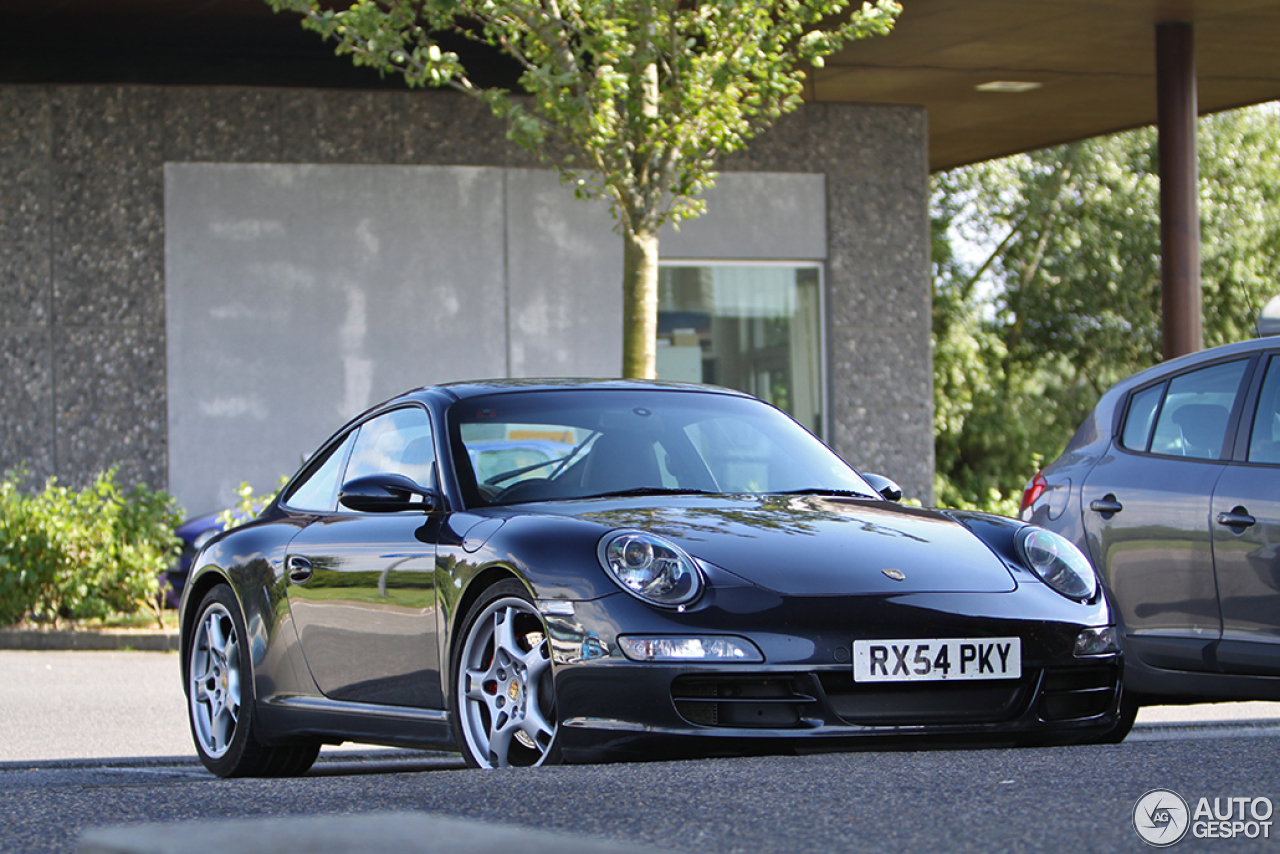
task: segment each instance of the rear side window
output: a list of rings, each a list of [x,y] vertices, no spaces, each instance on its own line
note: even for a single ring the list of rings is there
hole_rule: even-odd
[[[1131,400],[1121,440],[1122,446],[1131,450],[1146,451],[1147,449],[1155,414],[1164,395],[1165,386],[1163,384],[1138,392]]]
[[[1210,366],[1174,378],[1165,385],[1139,392],[1132,400],[1122,436],[1123,446],[1136,450],[1145,449],[1154,454],[1210,460],[1221,458],[1231,417],[1248,361],[1248,359]],[[1144,440],[1154,417],[1154,425],[1148,442]]]

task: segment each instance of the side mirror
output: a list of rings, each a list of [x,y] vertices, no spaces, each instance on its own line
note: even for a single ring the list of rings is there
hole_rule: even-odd
[[[338,498],[340,504],[352,510],[371,513],[385,513],[415,510],[426,512],[434,511],[441,503],[439,494],[402,475],[389,473],[380,473],[352,479],[342,486]]]
[[[892,502],[899,502],[903,496],[902,488],[893,480],[882,475],[874,474],[863,474],[862,477],[886,500]]]

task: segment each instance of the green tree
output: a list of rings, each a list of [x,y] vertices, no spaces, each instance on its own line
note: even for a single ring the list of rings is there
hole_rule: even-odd
[[[888,32],[901,8],[894,0],[876,0],[850,12],[850,0],[405,0],[358,0],[343,9],[323,0],[267,0],[275,10],[302,13],[304,26],[337,41],[337,53],[351,55],[355,64],[402,75],[410,86],[444,86],[484,100],[507,122],[511,139],[539,154],[564,152],[550,162],[581,198],[607,199],[624,241],[622,360],[624,377],[655,376],[659,228],[664,222],[697,216],[705,208],[699,194],[713,182],[716,159],[744,147],[749,139],[799,104],[805,64],[816,66],[850,40]],[[457,53],[440,47],[442,34],[499,49],[518,63],[525,97],[474,84]]]
[[[940,503],[1010,511],[1039,461],[1055,457],[1102,392],[1121,378],[1161,360],[1159,192],[1155,130],[1143,129],[968,167],[934,177],[933,192],[935,299],[934,309],[937,493]],[[1258,310],[1280,290],[1280,114],[1270,105],[1207,117],[1200,122],[1200,190],[1204,331],[1206,347],[1250,337]]]

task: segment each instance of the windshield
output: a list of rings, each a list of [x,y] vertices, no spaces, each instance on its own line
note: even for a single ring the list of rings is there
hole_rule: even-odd
[[[796,492],[852,493],[874,497],[876,491],[831,450],[783,413],[755,399],[691,391],[581,389],[513,392],[466,399],[453,404],[446,415],[455,466],[468,507],[627,494],[666,493],[753,494]]]

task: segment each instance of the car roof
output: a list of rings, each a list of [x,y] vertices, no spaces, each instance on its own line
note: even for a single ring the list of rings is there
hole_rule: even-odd
[[[419,388],[401,395],[396,399],[439,394],[458,400],[497,394],[537,391],[673,391],[706,393],[739,397],[751,397],[743,392],[716,386],[671,381],[628,379],[540,378],[528,379],[491,379],[453,382]]]
[[[1246,357],[1260,351],[1280,349],[1280,335],[1247,340],[1219,346],[1184,355],[1139,371],[1117,382],[1104,392],[1097,404],[1068,443],[1064,452],[1095,443],[1109,441],[1118,427],[1118,407],[1130,391],[1201,364],[1238,357]]]
[[[1247,340],[1219,346],[1184,355],[1142,370],[1116,383],[1108,394],[1123,392],[1169,374],[1174,374],[1199,364],[1239,356],[1247,356],[1261,350],[1280,349],[1280,335]]]

